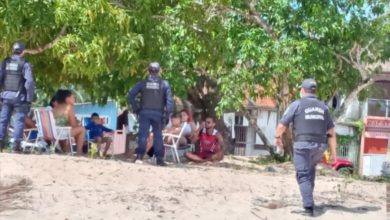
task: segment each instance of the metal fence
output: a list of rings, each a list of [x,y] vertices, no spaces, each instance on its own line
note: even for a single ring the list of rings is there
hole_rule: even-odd
[[[234,155],[245,155],[245,151],[247,139],[247,132],[248,126],[239,125],[235,125],[234,130],[235,128],[235,138],[234,151]]]
[[[358,159],[360,148],[360,143],[359,145],[358,141],[351,141],[350,143],[337,146],[337,156],[339,157],[350,161],[356,166],[358,163],[359,157]]]
[[[350,142],[350,143],[337,146],[337,157],[345,159],[350,161],[356,166],[358,163],[359,158],[360,144],[358,140],[354,140]],[[239,125],[235,125],[234,130],[235,128],[235,138],[234,151],[234,155],[245,155],[245,151],[247,142],[247,134],[248,126]]]

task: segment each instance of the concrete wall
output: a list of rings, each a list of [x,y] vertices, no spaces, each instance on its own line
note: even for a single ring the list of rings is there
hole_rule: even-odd
[[[275,134],[275,130],[278,122],[277,112],[270,110],[264,110],[258,109],[257,114],[255,112],[257,119],[257,123],[271,143],[274,139]],[[264,145],[260,138],[255,132],[255,129],[249,126],[248,122],[244,117],[243,122],[243,126],[247,126],[246,139],[245,156],[249,156],[268,155],[269,153],[267,150],[255,149],[254,145]],[[223,117],[225,123],[228,128],[232,129],[232,133],[234,136],[234,124],[236,113],[225,113]]]

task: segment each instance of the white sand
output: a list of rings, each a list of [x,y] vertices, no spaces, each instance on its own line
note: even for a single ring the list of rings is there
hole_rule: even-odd
[[[3,200],[0,194],[0,203],[15,204],[13,209],[0,212],[0,219],[62,220],[87,219],[225,219],[309,219],[290,212],[294,210],[300,210],[301,200],[298,188],[291,165],[274,166],[277,172],[266,172],[263,167],[227,158],[224,162],[227,168],[223,167],[188,165],[172,165],[166,168],[157,167],[149,164],[139,165],[126,162],[110,160],[94,160],[66,156],[48,155],[19,155],[2,153],[0,157],[0,182],[8,185],[20,177],[32,180],[31,190],[19,194],[15,201]],[[318,206],[315,219],[348,220],[357,220],[386,219],[385,203],[386,190],[385,184],[350,180],[330,175],[317,175],[315,199]],[[239,168],[243,164],[251,169]]]

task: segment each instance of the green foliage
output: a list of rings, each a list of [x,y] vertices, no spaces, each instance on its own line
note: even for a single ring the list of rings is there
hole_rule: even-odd
[[[167,10],[172,19],[174,16],[177,20],[165,20],[166,33],[171,36],[166,42],[170,51],[171,62],[183,69],[195,70],[199,68],[206,69],[208,74],[217,79],[219,92],[222,97],[216,110],[220,113],[227,109],[240,109],[244,99],[248,96],[253,98],[268,95],[275,98],[281,96],[280,86],[283,79],[287,79],[290,94],[297,94],[297,87],[304,78],[311,77],[316,78],[319,84],[319,96],[323,99],[329,99],[336,91],[346,93],[354,89],[363,80],[359,72],[335,54],[347,56],[355,43],[366,46],[373,41],[368,47],[375,56],[363,55],[362,59],[371,64],[389,57],[389,46],[385,43],[389,27],[387,11],[379,8],[389,5],[387,1],[363,1],[359,2],[347,1],[318,2],[296,1],[291,2],[283,1],[254,1],[254,7],[261,17],[273,29],[273,35],[269,33],[255,21],[249,12],[249,6],[243,2],[213,0],[215,1],[182,1]],[[194,11],[193,16],[188,16],[190,10]],[[180,54],[180,60],[174,56]],[[182,57],[189,57],[187,62]],[[190,46],[194,46],[190,50],[186,50]]]
[[[253,160],[252,160],[248,162],[256,164],[265,165],[275,163],[282,163],[290,161],[292,159],[288,156],[284,156],[276,154],[273,154],[275,155],[264,157],[259,157]]]
[[[252,10],[245,1],[219,0],[204,0],[200,1],[188,0],[138,0],[134,1],[82,0],[67,1],[57,0],[9,0],[0,2],[0,57],[7,57],[12,42],[18,39],[26,41],[29,49],[42,48],[50,43],[55,43],[37,54],[26,56],[33,63],[41,98],[46,99],[59,87],[81,87],[91,101],[104,102],[109,98],[125,103],[127,91],[140,79],[145,77],[147,64],[152,61],[159,61],[163,68],[163,77],[169,80],[176,95],[185,97],[189,89],[204,82],[204,78],[216,79],[217,85],[208,85],[221,96],[216,110],[220,113],[227,109],[240,109],[246,97],[270,96],[276,98],[287,95],[281,92],[282,80],[287,80],[288,92],[287,96],[291,100],[297,92],[297,87],[303,78],[312,77],[317,79],[321,98],[326,99],[330,97],[337,91],[347,93],[363,80],[358,71],[335,55],[339,54],[348,57],[351,48],[357,43],[363,47],[368,46],[371,52],[363,54],[362,59],[368,63],[375,63],[390,57],[388,33],[390,29],[388,12],[384,8],[389,6],[388,1],[380,0],[348,1],[344,0],[330,1],[254,1]],[[270,27],[272,33],[258,23],[259,18]]]
[[[356,136],[342,135],[337,135],[337,142],[338,146],[343,147],[349,148],[348,147],[348,145],[353,141],[354,141],[358,140]]]
[[[359,140],[361,136],[364,128],[364,123],[362,119],[360,120],[354,121],[353,123],[357,130],[356,134],[355,135]]]
[[[373,182],[386,183],[390,183],[390,176],[386,176],[384,175],[372,177],[362,176],[355,174],[357,175],[352,175],[352,178],[356,180],[366,181]]]
[[[0,32],[3,36],[0,40],[0,45],[3,49],[0,53],[2,57],[9,56],[11,43],[18,39],[27,42],[28,49],[41,48],[50,43],[54,44],[36,55],[27,55],[27,59],[33,64],[39,91],[49,97],[57,88],[72,85],[87,85],[86,90],[94,100],[105,100],[109,97],[116,97],[117,93],[125,94],[131,85],[127,84],[137,72],[139,55],[138,51],[144,44],[142,35],[131,30],[131,17],[126,10],[114,6],[107,1],[100,0],[74,1],[48,0],[44,1],[28,0],[15,0],[11,1],[1,1],[0,6]],[[108,82],[112,85],[100,88]],[[117,85],[127,85],[126,88]]]

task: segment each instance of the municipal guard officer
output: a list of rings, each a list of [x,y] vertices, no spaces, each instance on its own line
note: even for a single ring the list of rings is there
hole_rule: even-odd
[[[129,102],[132,106],[133,112],[139,115],[139,129],[138,140],[137,157],[135,162],[140,163],[142,160],[145,153],[148,134],[151,125],[154,139],[154,151],[157,161],[157,165],[162,166],[167,166],[163,159],[164,155],[164,152],[162,136],[162,130],[165,125],[163,121],[171,115],[173,111],[173,100],[170,86],[166,80],[162,80],[160,76],[161,72],[159,63],[153,62],[155,63],[150,63],[148,70],[149,74],[148,78],[139,82],[129,91],[128,96]],[[141,94],[141,100],[140,105],[137,103],[136,98],[137,94]]]
[[[15,140],[13,148],[15,152],[21,151],[21,143],[24,127],[24,122],[26,115],[29,111],[32,103],[35,97],[35,82],[33,76],[31,64],[23,58],[25,47],[24,43],[17,42],[12,45],[12,56],[7,58],[2,62],[0,70],[0,78],[1,92],[0,96],[2,105],[0,116],[0,148],[3,149],[5,144],[4,139],[7,133],[7,129],[12,113],[15,113],[14,140]]]
[[[301,85],[300,95],[301,99],[297,100],[290,105],[282,117],[277,127],[275,138],[275,145],[280,148],[284,147],[281,139],[282,135],[292,122],[293,126],[294,139],[293,152],[293,162],[295,167],[297,180],[303,201],[304,211],[301,213],[306,216],[314,216],[314,207],[313,194],[316,169],[316,164],[320,161],[328,143],[330,148],[331,163],[335,162],[336,154],[336,136],[333,122],[328,109],[326,105],[317,99],[316,95],[317,85],[315,79],[305,79]]]

